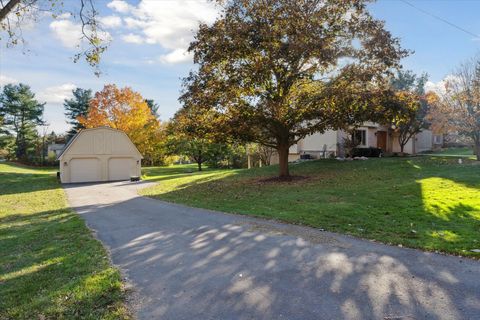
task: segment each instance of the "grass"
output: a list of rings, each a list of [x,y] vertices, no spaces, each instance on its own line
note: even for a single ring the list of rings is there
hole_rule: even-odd
[[[34,169],[0,162],[0,319],[124,319],[130,317],[124,303],[124,293],[119,271],[111,266],[106,252],[99,242],[94,239],[81,218],[68,208],[64,192],[57,181],[52,169]]]
[[[468,158],[472,160],[473,160],[477,159],[473,152],[472,148],[464,147],[456,147],[454,148],[446,148],[438,151],[428,152],[425,154],[428,156],[453,157],[462,158]]]
[[[461,165],[454,158],[425,156],[412,158],[386,158],[363,161],[348,161],[324,160],[308,162],[291,166],[292,173],[307,178],[288,183],[267,183],[265,179],[276,175],[278,167],[274,166],[247,170],[209,170],[202,172],[189,173],[189,166],[149,168],[144,169],[145,179],[158,181],[158,185],[143,190],[142,194],[155,198],[191,206],[280,220],[353,235],[386,243],[479,258],[480,254],[470,250],[480,249],[480,164],[466,159]]]

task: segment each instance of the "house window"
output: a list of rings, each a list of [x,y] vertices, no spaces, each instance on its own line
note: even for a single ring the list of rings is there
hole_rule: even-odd
[[[352,136],[352,139],[355,144],[361,146],[366,146],[366,130],[355,130]]]

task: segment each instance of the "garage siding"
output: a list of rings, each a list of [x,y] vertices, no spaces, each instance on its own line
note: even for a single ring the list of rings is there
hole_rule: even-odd
[[[100,128],[85,129],[76,135],[72,141],[62,153],[59,158],[60,166],[60,179],[64,183],[93,182],[127,180],[132,176],[140,176],[141,172],[141,155],[125,133],[118,130],[106,127],[98,127]]]

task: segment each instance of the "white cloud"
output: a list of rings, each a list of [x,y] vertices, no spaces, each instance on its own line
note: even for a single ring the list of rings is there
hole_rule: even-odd
[[[457,76],[453,75],[448,75],[442,80],[437,82],[427,81],[427,82],[424,87],[425,92],[433,92],[439,95],[444,95],[446,92],[446,86],[448,83],[452,83],[452,84],[456,83],[458,84],[459,83],[459,79]]]
[[[75,23],[70,20],[64,19],[59,19],[61,20],[56,20],[50,23],[50,28],[54,34],[55,37],[60,40],[61,44],[68,48],[75,48],[79,46],[81,42],[82,35],[81,30],[81,26]]]
[[[56,86],[48,87],[42,91],[37,94],[37,100],[41,102],[46,102],[51,104],[58,103],[63,103],[65,99],[68,99],[72,97],[72,92],[77,86],[72,83],[66,83],[61,85]]]
[[[122,21],[120,17],[113,15],[109,15],[111,16],[100,17],[99,20],[102,26],[106,28],[116,28],[121,26],[122,25]]]
[[[127,13],[132,10],[132,6],[129,5],[126,1],[120,0],[114,0],[107,4],[107,8],[108,7],[120,13]]]
[[[68,19],[59,19],[54,21],[49,24],[50,28],[57,39],[59,39],[63,46],[72,49],[77,48],[81,45],[84,38],[82,32],[82,28],[80,24],[75,22],[71,20],[67,18]],[[99,31],[97,36],[105,42],[109,42],[113,39],[109,32],[105,31]]]
[[[174,50],[167,54],[160,56],[159,61],[163,63],[170,64],[182,63],[183,62],[192,61],[193,57],[192,54],[188,53],[185,49],[180,49],[180,48]]]
[[[131,33],[125,35],[123,35],[122,38],[123,41],[129,43],[139,44],[144,43],[144,38],[138,35]]]
[[[127,28],[138,31],[134,34],[128,34],[123,37],[123,40],[130,43],[135,43],[158,44],[168,52],[159,59],[164,63],[181,63],[189,60],[190,56],[185,54],[188,47],[200,22],[209,23],[213,23],[218,15],[219,10],[212,2],[204,0],[166,0],[162,1],[152,0],[141,0],[137,6],[132,6],[124,1],[114,0],[107,5],[116,11],[129,15],[124,20]]]
[[[13,83],[17,83],[20,82],[16,79],[5,75],[0,75],[0,86],[2,86]]]
[[[149,23],[146,21],[145,21],[130,17],[126,17],[124,20],[126,24],[127,28],[132,29],[141,29],[147,27]]]
[[[68,19],[72,16],[71,15],[70,13],[64,13],[59,15],[58,14],[57,19]]]

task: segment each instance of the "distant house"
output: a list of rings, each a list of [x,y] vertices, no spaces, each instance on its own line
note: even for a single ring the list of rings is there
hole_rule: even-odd
[[[61,153],[63,150],[65,146],[65,144],[54,143],[47,145],[47,155],[50,159],[50,157],[58,158],[58,157]]]
[[[445,139],[444,138],[445,134],[441,133],[433,133],[433,141],[432,150],[437,150],[443,148],[445,143]]]
[[[348,133],[342,130],[329,130],[323,133],[315,133],[302,139],[296,144],[290,147],[289,161],[294,161],[301,158],[302,155],[308,155],[312,158],[318,159],[319,158],[334,156],[340,156],[344,155],[343,146],[344,139],[348,137]],[[354,133],[355,137],[360,143],[358,148],[366,148],[370,147],[379,148],[386,153],[400,153],[400,146],[398,142],[398,133],[387,126],[381,125],[371,122],[367,122],[357,128]],[[404,148],[404,153],[414,154],[425,151],[432,150],[435,142],[439,142],[435,137],[430,130],[424,130],[410,139]],[[278,163],[278,155],[273,155],[272,160],[273,164]]]

